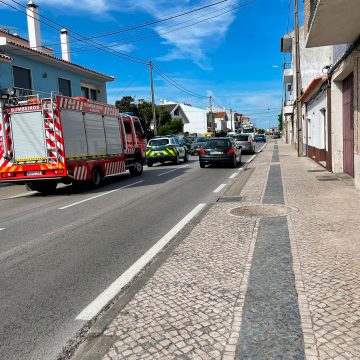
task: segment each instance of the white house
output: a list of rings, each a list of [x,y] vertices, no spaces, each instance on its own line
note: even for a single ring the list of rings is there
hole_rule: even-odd
[[[160,104],[165,107],[170,111],[172,118],[177,118],[177,117],[182,119],[184,124],[184,132],[200,134],[207,132],[208,127],[207,120],[207,110],[202,109],[194,107],[180,103],[169,102],[162,100]]]

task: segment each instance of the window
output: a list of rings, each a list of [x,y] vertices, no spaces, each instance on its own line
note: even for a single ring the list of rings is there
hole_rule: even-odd
[[[13,71],[14,87],[18,88],[31,90],[32,88],[31,77],[31,73],[29,69],[22,68],[17,66],[13,66]]]
[[[141,135],[143,134],[143,130],[141,125],[140,122],[136,121],[134,122],[134,126],[136,133],[137,133]]]
[[[62,95],[66,96],[71,97],[71,82],[72,81],[61,78],[58,78],[58,83],[59,91]]]
[[[85,87],[82,86],[81,89],[81,93],[82,97],[89,99],[89,89]]]
[[[96,101],[97,99],[97,91],[94,89],[90,89],[90,100]]]
[[[154,139],[150,140],[149,145],[150,146],[161,146],[168,145],[169,143],[169,139],[167,138],[163,138],[165,139]]]
[[[130,122],[126,121],[124,121],[124,125],[126,134],[132,134],[132,128]]]

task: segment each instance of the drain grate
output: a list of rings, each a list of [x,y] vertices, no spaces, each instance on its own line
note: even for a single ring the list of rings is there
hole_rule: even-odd
[[[283,205],[263,204],[257,204],[255,205],[242,205],[244,206],[234,208],[230,210],[230,215],[242,217],[278,217],[285,216],[289,215],[298,211],[298,209],[291,207]]]

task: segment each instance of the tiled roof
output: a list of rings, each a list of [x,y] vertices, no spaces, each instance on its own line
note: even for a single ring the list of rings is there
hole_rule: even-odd
[[[7,61],[11,61],[12,59],[12,58],[4,54],[1,54],[0,52],[0,58]]]
[[[85,67],[73,63],[54,56],[49,55],[43,52],[33,49],[27,47],[10,41],[8,41],[7,44],[16,47],[32,52],[39,55],[39,56],[47,58],[59,63],[61,63],[70,67],[72,67],[83,70],[87,72],[89,72],[97,76],[105,78],[109,81],[115,80],[114,79],[114,77],[104,74],[95,71]]]
[[[3,30],[0,30],[0,35],[2,34],[7,37],[12,37],[14,39],[18,39],[26,42],[29,43],[29,40],[20,36],[16,34],[17,35],[9,33]],[[41,47],[46,49],[49,50],[53,50],[53,49],[43,45],[41,45]]]
[[[225,117],[225,112],[216,112],[218,113],[213,113],[213,117],[216,118],[220,118],[224,119]]]

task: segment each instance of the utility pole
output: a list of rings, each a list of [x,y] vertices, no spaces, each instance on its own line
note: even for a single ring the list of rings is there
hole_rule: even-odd
[[[302,111],[300,99],[301,95],[301,84],[300,61],[300,46],[299,25],[298,4],[298,0],[294,0],[294,4],[295,28],[294,30],[295,34],[295,55],[296,77],[296,98],[297,120],[297,147],[298,157],[303,156],[302,135]]]
[[[230,110],[230,117],[231,129],[232,133],[234,131],[233,124],[233,112],[231,108]]]
[[[153,119],[154,131],[154,135],[157,135],[157,130],[156,117],[155,98],[154,94],[153,77],[153,64],[151,61],[148,63],[150,70],[150,81],[152,100],[152,111]]]
[[[212,101],[212,97],[210,94],[209,99],[210,115],[210,123],[212,129],[213,123],[213,112]],[[215,130],[215,127],[214,128]]]

